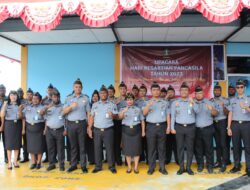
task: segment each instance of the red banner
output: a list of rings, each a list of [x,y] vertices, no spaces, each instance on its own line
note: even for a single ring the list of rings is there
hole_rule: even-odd
[[[143,83],[150,89],[150,87],[153,81],[155,81],[159,83],[161,87],[167,88],[171,84],[175,89],[177,97],[179,94],[179,89],[182,82],[187,82],[191,90],[191,93],[193,93],[196,86],[199,85],[204,89],[206,97],[210,98],[211,96],[213,79],[212,78],[212,46],[207,45],[187,46],[137,46],[123,45],[121,48],[121,81],[124,81],[127,85],[129,90],[131,90],[133,85],[135,84],[139,86]]]

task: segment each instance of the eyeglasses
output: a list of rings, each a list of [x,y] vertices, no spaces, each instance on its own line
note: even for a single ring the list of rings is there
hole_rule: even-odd
[[[243,86],[238,86],[235,88],[239,89],[243,89],[245,87]]]

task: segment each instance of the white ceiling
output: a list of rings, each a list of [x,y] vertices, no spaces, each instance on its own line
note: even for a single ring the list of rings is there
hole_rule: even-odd
[[[117,28],[115,29],[120,40],[126,42],[213,42],[220,41],[224,40],[227,36],[238,28],[234,26],[220,26],[218,27],[149,27],[141,28],[143,27],[135,28]],[[88,29],[66,30],[56,30],[48,32],[43,33],[31,32],[27,31],[23,32],[0,32],[0,34],[19,43],[24,44],[54,43],[94,43],[115,42],[116,40],[111,28],[106,28],[102,29]],[[233,36],[230,40],[235,41],[246,41],[250,42],[250,28],[243,28],[240,32]]]
[[[231,42],[250,42],[250,27],[245,27],[242,29],[228,40]]]

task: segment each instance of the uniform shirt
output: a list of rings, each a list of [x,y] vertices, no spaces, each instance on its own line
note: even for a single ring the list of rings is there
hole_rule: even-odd
[[[117,100],[117,97],[113,97],[112,99],[110,98],[108,98],[109,101],[115,104]]]
[[[191,104],[189,99],[184,100],[181,98],[174,100],[171,105],[171,129],[174,129],[175,125],[175,123],[184,124],[194,124],[195,122],[195,114],[198,110],[198,105],[194,103],[195,104]]]
[[[124,113],[124,117],[122,121],[122,124],[127,126],[131,126],[131,125],[133,126],[138,125],[142,120],[143,122],[144,118],[143,114],[142,109],[138,108],[140,107],[134,106],[130,106],[132,107],[129,107],[127,112]],[[121,111],[121,112],[125,109],[127,108],[123,108]]]
[[[72,110],[72,111],[67,114],[67,118],[69,121],[86,120],[87,118],[87,112],[90,112],[90,105],[89,98],[86,96],[82,94],[78,97],[74,94],[72,94],[66,98],[64,107],[68,107],[69,106],[74,102],[75,102],[79,105],[77,107]]]
[[[127,107],[127,103],[125,99],[121,100],[117,105],[117,108],[120,113],[120,111],[121,109]]]
[[[169,102],[165,100],[160,98],[156,100],[155,100],[152,106],[150,106],[149,111],[146,117],[146,121],[152,123],[159,123],[166,122],[166,118],[167,116],[170,112],[169,107]],[[147,100],[145,105],[147,105],[150,101],[151,100]]]
[[[215,97],[211,99],[212,103],[213,101],[215,105],[215,107],[218,111],[219,112],[217,116],[214,117],[214,120],[222,120],[227,118],[227,115],[225,115],[224,110],[222,105],[221,105],[223,101],[224,107],[228,107],[229,103],[229,100],[227,98],[223,97],[219,96],[221,97]]]
[[[26,122],[29,122],[27,123],[32,124],[44,122],[44,118],[40,113],[40,111],[45,109],[46,108],[42,105],[40,104],[38,105],[29,105],[25,107],[23,111]]]
[[[139,107],[141,109],[146,106],[146,101],[147,101],[150,99],[147,97],[143,98],[140,98],[135,101],[135,106]]]
[[[113,112],[111,113],[116,114],[118,113],[117,108],[117,106],[113,103],[109,101],[108,100],[104,102],[100,100],[100,101],[97,102],[93,104],[91,111],[91,114],[94,118],[94,127],[99,128],[108,128],[114,125],[113,120],[114,119],[109,116],[108,112]]]
[[[228,107],[228,110],[233,113],[232,120],[235,121],[250,121],[250,112],[249,112],[246,110],[241,108],[240,106],[240,102],[242,102],[249,107],[250,105],[250,98],[245,96],[241,97],[235,97],[231,99],[230,98],[230,103]]]
[[[18,112],[19,108],[18,110],[19,106],[18,105],[14,103],[9,103],[11,104],[7,104],[7,107],[5,113],[5,119],[8,120],[15,120],[19,119]]]
[[[4,101],[7,101],[7,97],[6,96],[0,99],[0,111],[4,103]]]
[[[200,101],[196,101],[196,103],[198,106],[198,111],[196,113],[196,127],[201,128],[209,126],[213,124],[213,117],[210,110],[207,107],[207,105],[209,105],[215,108],[215,104],[207,99],[204,98],[204,99]]]
[[[62,112],[63,110],[63,104],[59,103],[61,104],[55,105],[54,105],[48,109],[45,115],[45,117],[46,123],[49,128],[56,129],[60,128],[64,126],[64,117]]]

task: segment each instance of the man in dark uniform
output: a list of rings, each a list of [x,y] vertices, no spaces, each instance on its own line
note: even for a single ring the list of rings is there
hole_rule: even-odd
[[[195,150],[195,154],[198,167],[197,171],[202,172],[204,168],[204,153],[205,155],[206,161],[206,165],[208,172],[209,173],[213,173],[214,161],[214,155],[213,142],[214,132],[213,117],[218,115],[218,110],[214,107],[216,107],[214,102],[210,101],[204,97],[204,93],[203,89],[199,86],[198,85],[195,89],[195,93],[196,103],[198,107],[198,111],[196,113],[196,129]]]
[[[110,171],[114,174],[117,172],[115,168],[114,147],[114,127],[113,118],[117,116],[118,112],[117,111],[117,107],[115,104],[108,100],[108,91],[105,86],[102,86],[99,92],[100,96],[100,101],[94,103],[92,107],[90,119],[89,118],[88,134],[90,138],[94,138],[95,163],[96,164],[95,168],[92,172],[92,173],[96,173],[102,170],[102,157],[103,143],[106,148],[107,158],[107,159],[109,166]]]
[[[4,101],[7,101],[6,92],[6,88],[2,83],[0,86],[0,111],[3,105]],[[6,148],[5,147],[5,142],[4,138],[5,140],[4,132],[0,133],[2,134],[2,138],[4,150],[4,157],[5,163],[8,163],[7,152]],[[1,120],[0,123],[1,125]]]
[[[149,166],[148,175],[152,175],[154,172],[156,165],[156,156],[158,152],[160,168],[159,172],[166,176],[168,173],[165,168],[166,148],[166,136],[170,131],[170,112],[168,102],[163,99],[160,98],[160,85],[155,82],[154,82],[151,87],[152,98],[146,102],[146,106],[143,109],[143,113],[146,117],[147,126],[146,133],[147,142],[148,150],[148,160]]]
[[[222,90],[221,86],[217,83],[214,87],[214,96],[215,97],[210,100],[215,103],[216,108],[219,112],[217,116],[215,117],[214,118],[215,136],[216,148],[216,153],[217,163],[215,163],[215,167],[220,167],[220,172],[225,172],[226,170],[226,165],[229,159],[228,157],[229,153],[227,152],[229,152],[227,144],[227,136],[228,138],[227,131],[227,119],[228,111],[227,107],[229,104],[229,100],[226,98],[221,96]]]
[[[234,166],[230,171],[231,173],[235,173],[240,171],[241,167],[240,166],[240,158],[241,140],[243,140],[243,142],[245,150],[246,168],[246,172],[249,177],[250,177],[250,98],[245,96],[245,85],[244,81],[240,80],[238,80],[236,86],[237,94],[238,96],[233,98],[230,100],[230,104],[228,107],[229,112],[228,119],[228,135],[233,137],[232,138],[233,146]]]
[[[172,151],[174,154],[175,161],[178,165],[177,148],[176,143],[176,139],[175,134],[170,134],[172,133],[168,134],[167,133],[166,146],[166,164],[167,164],[171,162],[172,155]],[[174,89],[170,84],[167,90],[167,94],[166,97],[169,102],[169,106],[171,110],[171,104],[174,102],[175,98],[175,91]]]
[[[135,105],[141,109],[146,106],[146,101],[150,100],[149,99],[147,96],[147,87],[143,84],[142,84],[139,89],[139,98],[135,101]],[[146,163],[148,163],[147,144],[146,137],[144,137],[146,136],[142,137],[142,153],[140,157],[140,161],[146,161]]]
[[[175,100],[171,105],[171,132],[172,134],[176,134],[177,152],[178,156],[178,162],[181,168],[177,171],[177,175],[182,175],[185,171],[190,175],[194,175],[194,173],[191,168],[192,161],[193,157],[195,137],[195,114],[197,111],[197,106],[194,102],[192,98],[193,97],[189,97],[189,87],[185,82],[181,84],[180,91],[180,98]],[[187,161],[186,168],[185,170],[184,163],[184,152],[186,146],[187,152]]]
[[[55,158],[58,152],[59,167],[61,172],[65,170],[64,165],[65,158],[64,143],[64,136],[66,132],[64,129],[64,121],[63,108],[63,104],[61,104],[60,98],[60,94],[58,90],[54,88],[53,92],[52,93],[52,103],[47,106],[46,105],[45,112],[46,112],[45,117],[46,124],[45,125],[45,133],[46,137],[47,145],[49,160],[49,165],[47,169],[47,172],[56,168],[55,163]]]
[[[83,95],[82,92],[82,82],[78,78],[74,83],[74,93],[71,95],[67,97],[64,107],[63,112],[67,117],[67,134],[69,138],[71,150],[71,166],[68,170],[68,172],[71,172],[77,169],[78,158],[78,151],[80,155],[80,163],[83,174],[88,172],[86,165],[87,164],[86,157],[86,148],[85,146],[87,130],[87,121],[89,117],[90,111],[90,102],[87,96]],[[79,151],[78,149],[79,146]]]
[[[33,92],[30,88],[27,90],[26,94],[27,98],[25,99],[23,99],[23,90],[20,88],[18,92],[19,96],[22,97],[21,103],[25,106],[23,107],[25,107],[32,104]],[[24,163],[29,161],[29,155],[27,149],[27,142],[26,135],[22,135],[22,142],[23,156],[23,160],[20,161],[20,163]]]
[[[114,121],[114,144],[115,160],[117,165],[122,165],[121,149],[121,145],[122,127],[122,120],[118,119],[118,116]],[[119,86],[119,88],[120,96],[117,98],[116,103],[118,111],[118,113],[121,109],[126,107],[127,105],[126,101],[125,100],[126,95],[127,91],[127,87],[125,83],[123,82],[121,82]]]

